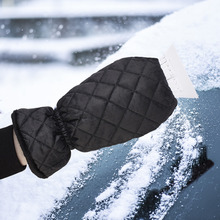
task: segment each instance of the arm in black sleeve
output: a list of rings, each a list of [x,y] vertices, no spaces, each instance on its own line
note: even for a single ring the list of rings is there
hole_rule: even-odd
[[[69,161],[70,155],[70,150],[75,149],[85,152],[99,149],[103,147],[109,146],[125,142],[133,138],[139,137],[155,129],[171,115],[177,104],[177,101],[168,85],[165,77],[157,58],[130,57],[118,60],[100,70],[92,75],[79,85],[73,88],[58,101],[56,108],[46,107],[31,109],[20,109],[13,112],[12,116],[13,124],[17,137],[31,170],[39,177],[44,178],[48,177],[61,168]]]
[[[22,165],[21,164],[17,156],[15,149],[13,137],[13,127],[12,125],[1,129],[0,130],[0,179],[7,177],[20,172],[24,170],[27,167]]]

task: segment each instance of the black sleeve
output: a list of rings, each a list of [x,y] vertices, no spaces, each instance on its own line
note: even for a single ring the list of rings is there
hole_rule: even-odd
[[[27,166],[22,166],[17,156],[15,149],[13,138],[13,125],[0,129],[0,179],[7,177],[20,172],[24,170],[26,167]]]
[[[118,60],[95,73],[88,78],[79,85],[73,88],[59,100],[55,109],[48,107],[44,107],[32,109],[21,109],[14,111],[12,115],[13,125],[20,144],[22,148],[31,170],[39,177],[44,178],[48,177],[63,167],[68,161],[70,157],[70,150],[75,149],[86,152],[125,142],[133,138],[137,138],[146,134],[155,129],[171,115],[177,104],[177,101],[169,87],[163,72],[160,66],[158,59],[154,58],[134,57],[129,57]]]

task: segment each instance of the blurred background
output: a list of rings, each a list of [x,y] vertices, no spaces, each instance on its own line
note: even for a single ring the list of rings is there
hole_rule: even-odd
[[[60,62],[73,65],[85,65],[98,63],[119,49],[123,43],[127,41],[134,33],[151,25],[159,21],[163,16],[200,0],[117,0],[80,0],[65,0],[61,1],[53,0],[0,0],[0,63],[33,64],[43,64],[56,62]]]

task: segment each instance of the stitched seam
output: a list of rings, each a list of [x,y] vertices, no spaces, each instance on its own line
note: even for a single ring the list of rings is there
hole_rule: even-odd
[[[153,64],[155,68],[156,66],[157,68],[157,69],[161,71],[163,69],[159,68],[157,67],[159,67],[158,64],[157,64],[153,62],[151,61],[153,60],[147,59],[147,62],[149,62]],[[141,74],[138,73],[127,70],[124,72],[136,75],[140,76],[139,75]],[[159,80],[156,80],[148,76],[144,75],[141,76],[148,79],[150,79],[157,82]],[[117,69],[112,68],[109,70],[118,71],[119,73],[119,70]],[[143,70],[144,70],[146,66],[147,65],[145,65]],[[145,59],[144,61],[146,61]],[[143,72],[142,70],[142,74]],[[135,57],[134,58],[135,60]]]
[[[126,66],[124,66],[124,68],[120,73],[120,75],[117,80],[117,81],[114,86],[107,100],[105,100],[106,102],[104,109],[102,112],[101,116],[99,117],[101,118],[98,118],[99,121],[97,126],[93,134],[93,136],[92,135],[90,138],[87,143],[87,145],[89,144],[92,138],[95,134],[96,135],[98,129],[104,115],[105,111],[107,107],[107,105],[109,101],[110,100],[112,95],[115,90],[115,89],[117,86],[117,85],[121,78],[123,74],[124,69],[126,69],[126,68],[128,65],[130,61],[130,59]],[[102,75],[103,77],[106,72]],[[108,72],[108,69],[107,70]],[[110,139],[111,141],[111,138]],[[109,141],[108,142],[109,144]]]
[[[47,120],[47,116],[44,120],[44,122],[43,120],[39,128],[37,129],[35,135],[36,133],[35,137],[36,136],[36,138],[34,138],[34,139],[29,148],[30,149],[31,149],[36,139],[39,133],[39,132],[43,126],[45,121]]]
[[[136,94],[137,94],[147,99],[149,99],[149,100],[161,105],[166,107],[168,106],[158,101],[153,99],[153,96],[152,98],[148,97],[145,95],[137,91],[136,92],[135,89],[131,89],[124,87],[120,85],[117,85],[117,86],[127,90],[130,92],[134,92],[134,90]],[[73,95],[78,94],[82,94],[87,96],[91,96],[89,97],[93,96],[93,97],[101,99],[105,101],[109,101],[108,102],[120,107],[124,108],[124,107],[117,104],[108,99],[103,98],[103,97],[92,94],[88,94],[81,92],[75,91],[77,92],[72,92],[74,93],[68,95],[72,96],[70,95],[75,94]],[[113,84],[109,84],[101,82],[103,84],[109,85],[113,86]],[[158,85],[158,83],[162,82],[160,81],[158,82],[157,80],[157,84],[156,88]],[[70,104],[68,105],[66,105],[66,106],[71,108]],[[96,81],[95,83],[97,83]],[[113,90],[114,92],[114,89]]]
[[[47,118],[46,116],[43,122],[42,120],[42,123],[38,129],[36,131],[36,136],[35,134],[36,138],[34,138],[32,137],[33,138],[33,142],[31,144],[29,148],[30,150],[32,148],[35,142],[36,140],[37,142],[37,137],[39,133],[39,132],[43,126],[45,122],[47,119]],[[38,168],[39,170],[41,168],[43,164],[51,153],[53,151],[51,150],[55,150],[51,147],[49,147],[50,149],[49,153],[47,155],[41,163]],[[27,135],[31,137],[29,134],[25,134]],[[47,146],[45,144],[42,145]],[[26,132],[21,131],[24,133]]]
[[[20,123],[20,128],[22,128],[25,123],[26,123],[29,118],[30,117],[37,111],[40,109],[36,109],[32,112],[31,113],[31,114],[27,116],[29,117],[26,117],[24,121],[22,121],[21,125]],[[26,116],[26,114],[21,111],[19,111],[19,114],[22,114]]]
[[[137,114],[137,115],[142,117],[146,117],[146,114],[142,115],[141,114],[130,109],[127,109],[133,113]],[[113,102],[110,101],[108,102],[124,110],[126,110],[126,107],[123,107],[118,105]],[[89,112],[85,111],[86,113],[94,117],[99,119],[99,117]],[[83,110],[76,107],[73,107],[69,106],[70,109],[79,110],[77,111],[81,111]],[[116,125],[114,124],[113,124],[109,121],[105,119],[101,119],[113,125]],[[153,120],[148,118],[149,121],[156,122],[157,124],[157,122]],[[149,100],[154,103],[155,101],[153,100]],[[159,101],[158,104],[160,104]]]
[[[110,140],[108,140],[95,134],[92,134],[87,131],[84,130],[78,127],[77,129],[86,134],[90,136],[93,136],[97,138],[102,139],[108,142],[111,141],[111,137]],[[127,132],[131,133],[135,133],[135,132],[131,131],[128,130],[124,128],[119,126],[119,128]],[[142,134],[142,133],[136,132],[137,134],[143,135]],[[112,124],[112,125],[116,127],[116,125]],[[109,124],[111,124],[110,122]]]
[[[44,159],[43,161],[39,161],[33,158],[32,159],[40,164],[38,165],[40,166],[37,166],[39,170],[40,170],[42,166],[45,166],[45,162],[52,152],[55,151],[59,153],[63,153],[63,151],[59,151],[53,147],[51,147],[47,145],[44,143],[40,142],[37,138],[33,137],[29,134],[25,132],[22,131],[22,133],[23,133],[28,136],[32,138],[33,140],[32,145],[31,143],[31,147],[35,142],[37,142],[44,146],[45,147],[49,148],[49,151],[47,155]]]
[[[111,141],[114,137],[118,129],[119,128],[121,123],[125,116],[125,114],[131,102],[131,100],[132,100],[135,93],[136,92],[133,92],[132,96],[131,96],[126,108],[124,109],[124,113],[120,120],[119,121],[116,127],[115,131],[111,137],[110,139]],[[142,73],[145,67],[145,64],[144,67],[141,73],[140,75],[139,73],[138,79],[136,83],[134,91],[135,91],[139,82],[140,79],[142,75]],[[130,63],[132,59],[131,58],[125,68],[126,69],[129,64]],[[135,133],[133,132],[131,132],[133,135],[134,137]]]
[[[37,121],[42,123],[42,120],[40,120],[32,116],[33,113],[30,114],[32,115],[28,115],[27,119],[30,118],[33,120]],[[54,128],[50,126],[45,122],[44,124],[51,129],[52,129]],[[22,112],[19,112],[19,114],[22,114],[26,116],[26,114]],[[22,127],[24,123],[23,122],[21,126],[20,124],[21,129]],[[36,112],[36,111],[35,110],[35,112]],[[27,121],[27,120],[26,119],[26,121]]]
[[[24,131],[22,131],[22,133],[30,137],[35,141],[32,142],[37,142],[41,144],[42,145],[43,145],[48,148],[52,150],[56,151],[60,153],[62,153],[62,151],[57,151],[59,150],[55,149],[52,147],[40,141],[36,138]]]
[[[154,122],[155,124],[160,125],[160,123],[158,123],[158,122],[148,118],[147,116],[150,108],[152,104],[152,101],[154,100],[150,100],[150,103],[148,108],[146,112],[145,113],[144,119],[145,118],[150,121]],[[155,93],[156,92],[158,87],[160,83],[159,81],[158,83],[155,90],[154,89],[153,97]],[[144,120],[143,119],[139,127],[136,132],[138,132],[142,125]]]
[[[100,82],[104,75],[104,72],[97,82],[95,80],[94,83],[96,84],[94,89],[93,90],[93,91],[90,96],[86,105],[83,110],[80,111],[82,111],[81,116],[78,121],[79,123],[81,119],[82,119],[85,112],[88,113],[86,111],[87,107],[90,102],[91,98],[94,97],[94,92],[95,92],[99,82]],[[76,130],[77,125],[78,127],[78,122],[75,127],[75,129],[72,135],[74,137]],[[98,129],[98,126],[95,128]],[[83,94],[82,92],[81,94]]]

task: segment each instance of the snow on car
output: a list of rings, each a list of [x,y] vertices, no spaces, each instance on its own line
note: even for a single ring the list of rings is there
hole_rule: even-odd
[[[218,147],[220,142],[219,130],[220,82],[220,27],[219,0],[208,0],[203,2],[193,5],[167,16],[158,23],[137,33],[134,37],[127,41],[119,51],[105,60],[98,68],[94,66],[89,68],[79,67],[74,69],[62,64],[51,64],[47,67],[42,66],[36,70],[31,66],[20,67],[20,73],[16,72],[17,66],[1,64],[0,83],[0,101],[1,111],[0,116],[1,126],[6,126],[10,121],[10,114],[15,107],[33,107],[41,105],[55,105],[57,99],[65,92],[95,71],[119,58],[131,56],[161,57],[170,46],[174,45],[199,96],[197,100],[178,99],[179,103],[175,112],[166,122],[155,131],[137,140],[133,140],[124,144],[85,154],[73,150],[69,164],[63,169],[47,180],[42,180],[32,175],[28,169],[22,173],[0,181],[0,219],[118,219],[218,219],[220,202],[219,187],[220,178],[219,171]],[[33,71],[32,77],[28,75],[28,71]],[[1,73],[7,71],[7,77]],[[48,92],[48,82],[51,86]],[[62,72],[62,77],[58,74]]]

